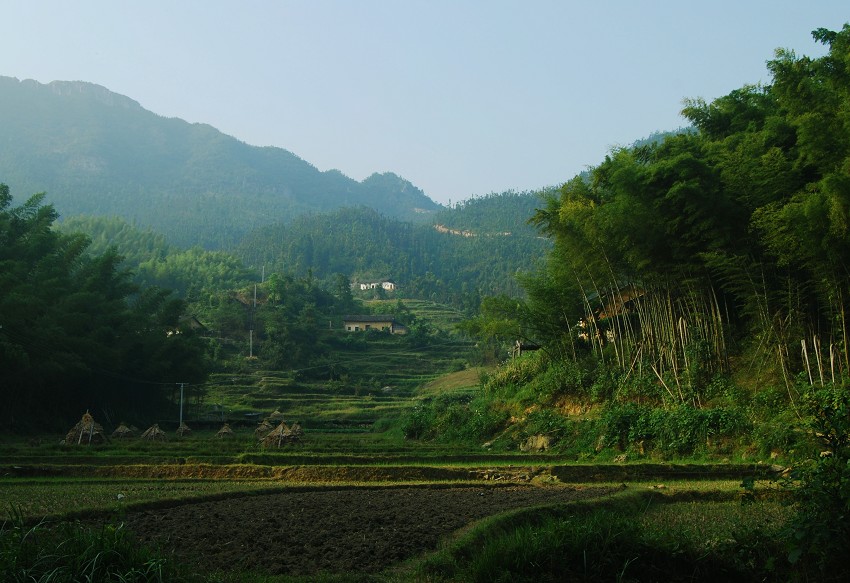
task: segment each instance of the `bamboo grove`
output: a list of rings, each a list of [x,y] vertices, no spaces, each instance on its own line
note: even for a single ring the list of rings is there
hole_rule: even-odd
[[[746,86],[708,103],[700,99],[687,100],[682,113],[692,126],[655,142],[612,151],[598,166],[566,183],[557,194],[548,196],[531,221],[555,241],[546,269],[526,277],[525,333],[569,359],[590,352],[628,377],[653,379],[663,400],[700,407],[705,386],[716,374],[761,367],[770,362],[791,397],[799,377],[812,384],[833,383],[846,376],[850,366],[848,309],[850,305],[850,71],[850,26],[839,32],[818,29],[812,35],[829,49],[821,58],[801,57],[780,49],[768,64],[771,84]]]

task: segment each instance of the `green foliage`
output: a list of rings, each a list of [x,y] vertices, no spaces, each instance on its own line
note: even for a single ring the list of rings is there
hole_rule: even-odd
[[[484,297],[481,302],[478,315],[461,323],[458,327],[465,333],[486,342],[510,344],[518,339],[527,338],[526,324],[528,320],[525,303],[521,300],[504,295]]]
[[[567,396],[585,399],[588,394],[588,386],[590,382],[591,376],[581,363],[566,361],[556,360],[538,375],[530,385],[536,397],[536,402],[545,405],[552,405],[558,397]]]
[[[401,427],[403,434],[406,439],[423,439],[428,437],[432,434],[432,430],[434,423],[434,413],[430,403],[419,403],[403,416],[401,423]]]
[[[760,455],[766,458],[772,455],[780,455],[794,459],[807,449],[806,439],[799,429],[799,420],[793,410],[779,409],[764,413],[758,417],[759,421],[753,424],[753,429],[749,439]]]
[[[640,446],[646,451],[654,448],[667,455],[684,456],[705,451],[713,440],[736,438],[750,429],[746,418],[740,410],[725,408],[699,409],[686,405],[681,405],[671,409],[664,409],[628,402],[623,404],[612,403],[604,410],[601,420],[604,430],[603,437],[605,446],[625,450],[634,445]]]
[[[338,273],[356,281],[365,282],[390,278],[400,286],[393,294],[407,298],[421,298],[450,304],[471,313],[477,310],[482,294],[506,293],[516,297],[522,292],[514,278],[515,272],[529,268],[529,258],[542,257],[549,246],[547,242],[527,233],[485,233],[471,238],[438,231],[431,225],[419,225],[390,218],[368,208],[346,208],[334,212],[300,217],[288,224],[278,224],[257,229],[241,243],[237,253],[247,265],[265,265],[271,270],[305,276],[308,272],[338,288]]]
[[[717,511],[705,507],[715,505],[690,503],[670,504],[632,495],[618,498],[608,503],[576,504],[525,510],[509,513],[484,521],[443,550],[422,562],[416,580],[441,581],[719,581],[793,580],[796,573],[775,561],[778,545],[765,535],[765,530],[751,527],[763,510],[754,506],[739,519],[740,506],[728,502]],[[706,515],[712,518],[707,525]]]
[[[542,192],[520,192],[509,191],[501,193],[492,193],[482,196],[476,196],[459,202],[447,209],[442,209],[434,214],[432,222],[458,232],[465,232],[480,236],[485,235],[517,236],[519,235],[532,236],[536,234],[534,228],[529,225],[527,220],[542,203]]]
[[[444,395],[419,403],[403,417],[401,426],[406,439],[434,439],[444,442],[479,443],[488,439],[505,427],[508,417],[508,412],[495,408],[489,399],[481,398],[472,399],[464,395]]]
[[[569,419],[550,408],[542,408],[531,411],[527,416],[524,424],[522,430],[523,435],[527,437],[537,435],[548,435],[555,441],[572,432],[573,424]]]
[[[78,522],[66,522],[57,526],[43,523],[28,527],[19,516],[0,525],[0,579],[11,582],[37,581],[61,583],[83,581],[122,582],[163,582],[196,580],[188,571],[171,560],[164,558],[165,553],[141,546],[122,525],[106,525],[98,529],[85,526]]]
[[[592,581],[615,577],[619,573],[627,571],[628,559],[624,560],[623,545],[632,546],[637,538],[637,526],[626,517],[612,512],[601,511],[593,514],[569,519],[549,519],[538,525],[523,526],[506,532],[493,533],[493,537],[486,541],[470,562],[468,568],[476,581],[560,581],[567,577],[571,579]]]
[[[850,393],[847,382],[803,388],[803,401],[806,413],[810,416],[809,429],[823,449],[819,455],[798,470],[796,474],[799,484],[794,490],[797,514],[791,526],[791,544],[790,559],[817,573],[820,580],[839,580],[837,576],[845,570],[845,554],[850,545]]]
[[[255,274],[246,269],[234,255],[220,251],[207,251],[197,246],[187,249],[181,249],[167,243],[164,237],[149,230],[143,230],[132,226],[120,218],[110,218],[77,216],[64,220],[58,225],[62,232],[69,233],[80,232],[92,239],[88,251],[94,255],[105,253],[114,248],[122,257],[122,267],[133,273],[134,282],[143,286],[156,286],[171,289],[184,298],[197,301],[211,294],[242,287],[249,281],[259,279]]]
[[[509,392],[524,384],[528,383],[539,374],[543,373],[549,365],[549,359],[543,351],[537,351],[518,358],[512,359],[488,375],[483,383],[484,392],[499,393]]]
[[[519,301],[501,297],[483,300],[481,315],[464,323],[465,331],[485,341],[533,340],[545,348],[546,358],[510,361],[482,381],[488,397],[519,418],[535,407],[549,407],[566,397],[599,411],[603,447],[654,449],[668,456],[730,448],[729,443],[747,435],[760,454],[803,455],[806,441],[799,429],[798,392],[792,381],[800,373],[821,384],[850,370],[850,279],[846,278],[850,257],[850,188],[846,161],[850,156],[846,102],[850,96],[850,24],[839,32],[815,30],[814,37],[828,46],[828,55],[817,59],[802,58],[781,49],[768,64],[773,83],[763,86],[745,86],[709,103],[689,100],[683,112],[694,128],[612,151],[599,165],[565,183],[557,192],[547,192],[530,221],[554,243],[544,266],[520,278],[527,296]]]
[[[523,280],[529,297],[523,326],[563,358],[582,358],[571,323],[583,318],[584,346],[595,356],[629,373],[637,364],[650,368],[670,399],[700,407],[710,398],[712,380],[719,373],[730,373],[731,356],[741,339],[760,346],[760,360],[779,360],[778,367],[787,380],[802,369],[798,343],[803,339],[823,358],[850,370],[847,316],[850,299],[846,267],[850,262],[850,185],[845,164],[850,152],[846,102],[850,96],[849,25],[839,32],[816,31],[815,38],[829,46],[829,54],[818,59],[802,58],[783,50],[768,64],[772,85],[743,87],[709,103],[699,100],[689,101],[683,112],[696,129],[611,152],[596,168],[565,183],[557,194],[550,192],[531,220],[555,242],[545,269]]]
[[[52,206],[42,205],[43,195],[36,195],[19,207],[11,207],[9,188],[0,184],[0,357],[4,363],[0,370],[0,425],[18,428],[62,420],[63,425],[87,408],[98,411],[154,411],[164,403],[160,386],[177,382],[200,383],[208,372],[203,345],[182,319],[186,305],[167,291],[154,288],[140,288],[130,282],[130,274],[120,268],[121,258],[111,249],[100,255],[87,255],[88,239],[80,234],[62,234],[52,228],[57,216]]]

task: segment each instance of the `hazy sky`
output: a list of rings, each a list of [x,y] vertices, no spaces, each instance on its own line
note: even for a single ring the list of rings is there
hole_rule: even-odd
[[[419,0],[138,1],[122,0],[0,0],[0,75],[40,81],[79,80],[96,83],[132,98],[156,114],[209,124],[250,144],[284,147],[322,170],[334,168],[359,181],[374,172],[395,171],[442,203],[505,190],[530,190],[561,183],[601,160],[612,147],[684,125],[679,113],[684,98],[714,99],[746,84],[769,82],[765,65],[776,47],[791,48],[801,55],[820,56],[824,51],[809,35],[818,26],[838,31],[850,18],[848,0],[581,1]]]

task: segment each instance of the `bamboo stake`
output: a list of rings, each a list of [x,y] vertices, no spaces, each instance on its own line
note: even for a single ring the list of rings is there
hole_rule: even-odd
[[[656,376],[672,399],[674,400],[676,399],[675,395],[671,389],[667,385],[662,376],[654,365],[650,364],[651,367]]]
[[[596,319],[594,315],[593,321],[595,326],[594,335],[594,340],[599,344],[599,356],[603,363],[605,363],[603,338]],[[604,305],[602,302],[602,295],[600,290],[588,268],[588,274],[594,289],[595,289],[601,305],[604,309]]]
[[[814,386],[812,374],[808,354],[807,347],[805,339],[801,340],[802,349],[802,353],[803,359],[805,363],[810,385]]]
[[[834,386],[835,382],[835,347],[834,343],[830,343],[829,352],[830,359],[830,363],[831,381]]]
[[[816,361],[817,361],[820,383],[823,388],[824,385],[824,378],[823,367],[821,357],[821,347],[819,338],[816,334],[813,338],[813,347],[815,351]]]
[[[626,365],[625,350],[627,340],[623,332],[621,319],[618,316],[618,312],[624,313],[625,303],[612,266],[610,261],[603,250],[603,257],[609,272],[611,279],[611,295],[614,299],[612,313],[608,315],[613,327],[615,355],[621,370],[625,370]],[[617,304],[618,300],[620,304],[619,310]]]
[[[839,288],[840,315],[842,332],[842,337],[844,349],[844,362],[842,368],[845,371],[850,370],[850,337],[848,337],[848,328],[845,308],[844,295]]]

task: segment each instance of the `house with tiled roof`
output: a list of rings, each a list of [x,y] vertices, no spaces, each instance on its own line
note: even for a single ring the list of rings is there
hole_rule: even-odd
[[[398,322],[393,315],[345,315],[343,318],[343,329],[348,332],[355,332],[372,330],[387,331],[392,334],[406,334],[407,328]]]

